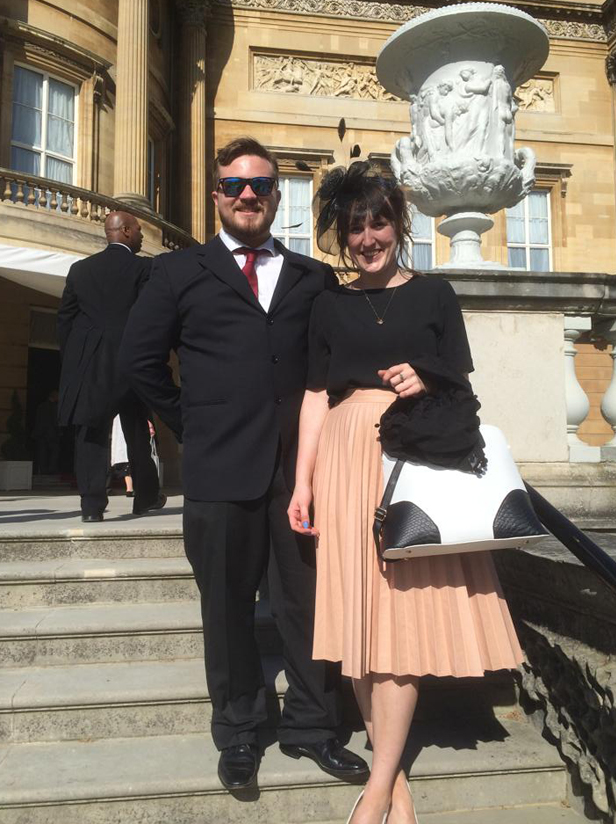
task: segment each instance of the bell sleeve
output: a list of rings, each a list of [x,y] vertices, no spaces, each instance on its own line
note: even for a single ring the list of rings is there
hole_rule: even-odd
[[[474,367],[462,312],[455,291],[448,281],[442,280],[442,286],[440,298],[440,315],[441,321],[438,345],[438,353],[452,368],[463,374],[468,374],[474,371]]]

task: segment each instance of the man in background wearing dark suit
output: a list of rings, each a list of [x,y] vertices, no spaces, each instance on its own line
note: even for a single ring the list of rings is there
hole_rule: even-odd
[[[151,259],[137,256],[143,238],[139,222],[132,214],[112,211],[105,220],[106,249],[71,265],[58,314],[58,333],[62,361],[58,418],[61,426],[75,425],[75,468],[81,501],[82,521],[103,521],[103,513],[107,505],[106,483],[109,461],[109,433],[114,416],[119,413],[128,451],[135,491],[133,513],[140,514],[162,507],[167,499],[159,491],[158,475],[151,453],[147,408],[134,393],[119,368],[118,353],[128,314],[150,273]]]
[[[269,234],[280,199],[276,159],[254,139],[241,137],[221,149],[217,156],[214,199],[224,229],[208,243],[155,258],[151,278],[132,311],[122,348],[133,385],[183,442],[184,545],[201,593],[206,672],[213,708],[212,735],[220,754],[218,775],[228,790],[250,786],[258,770],[257,727],[267,719],[264,679],[255,636],[255,595],[268,561],[272,609],[284,642],[283,655],[288,684],[278,734],[281,750],[295,759],[306,755],[332,776],[350,779],[367,777],[367,763],[341,746],[334,735],[338,721],[336,684],[326,663],[311,660],[315,590],[315,550],[311,539],[291,532],[286,513],[294,483],[298,421],[307,372],[307,332],[312,301],[335,278],[329,266],[288,250]],[[179,356],[181,389],[173,382],[167,363],[172,348]]]

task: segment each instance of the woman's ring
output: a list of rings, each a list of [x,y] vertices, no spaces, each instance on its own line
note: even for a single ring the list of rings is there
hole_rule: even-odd
[[[399,372],[401,373],[398,373],[400,378],[400,383],[404,382],[405,378],[404,377],[403,372]]]

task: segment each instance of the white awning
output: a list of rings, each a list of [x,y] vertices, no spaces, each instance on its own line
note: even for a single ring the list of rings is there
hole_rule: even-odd
[[[60,297],[64,288],[66,276],[71,265],[86,256],[78,256],[27,247],[19,247],[0,244],[0,276],[25,286],[50,295]]]

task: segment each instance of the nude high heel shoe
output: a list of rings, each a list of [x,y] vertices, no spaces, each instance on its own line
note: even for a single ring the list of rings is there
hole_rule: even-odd
[[[365,792],[362,790],[354,805],[348,818],[346,824],[351,824],[352,819],[355,812]],[[386,824],[388,815],[388,811],[383,815],[382,824]]]

